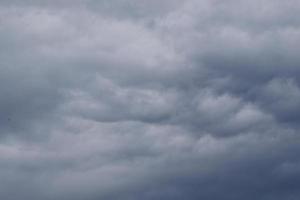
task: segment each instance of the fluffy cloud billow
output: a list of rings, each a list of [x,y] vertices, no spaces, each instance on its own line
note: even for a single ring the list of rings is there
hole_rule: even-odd
[[[299,125],[300,119],[300,60],[298,55],[300,43],[300,5],[298,1],[267,0],[263,1],[177,0],[152,1],[140,0],[68,0],[42,1],[0,0],[0,198],[6,200],[39,199],[52,200],[151,200],[156,199],[171,200],[219,200],[253,200],[295,200],[300,198],[300,161],[299,157],[300,149]]]

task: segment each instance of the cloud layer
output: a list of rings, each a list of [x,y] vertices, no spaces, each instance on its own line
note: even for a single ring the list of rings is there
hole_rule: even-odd
[[[39,1],[1,0],[0,6],[0,100],[0,198],[10,200],[33,199],[54,200],[58,199],[71,200],[139,200],[223,199],[292,200],[299,199],[300,175],[300,140],[299,136],[300,110],[300,60],[298,54],[300,46],[300,6],[298,1],[264,0],[245,1],[195,0],[180,1],[112,0]]]

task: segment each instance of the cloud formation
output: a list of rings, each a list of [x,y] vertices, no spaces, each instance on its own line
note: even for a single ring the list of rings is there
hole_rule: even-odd
[[[0,6],[0,115],[0,198],[11,200],[31,199],[36,200],[42,199],[89,200],[187,199],[262,200],[299,199],[300,175],[300,140],[299,135],[300,109],[300,60],[298,55],[300,40],[300,6],[298,1],[264,0],[245,1],[195,0],[180,1],[112,0],[39,1],[1,0]]]

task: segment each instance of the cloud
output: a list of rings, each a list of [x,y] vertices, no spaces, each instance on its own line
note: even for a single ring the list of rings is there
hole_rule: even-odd
[[[94,1],[90,0],[62,1],[23,1],[15,0],[0,2],[0,136],[0,198],[15,200],[27,198],[52,200],[141,199],[256,199],[260,200],[299,199],[299,175],[299,104],[300,90],[298,45],[299,41],[298,1],[240,1],[232,0],[224,2],[218,0],[158,1]]]

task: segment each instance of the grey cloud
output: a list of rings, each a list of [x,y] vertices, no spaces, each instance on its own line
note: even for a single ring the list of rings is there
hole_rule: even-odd
[[[126,199],[130,200],[143,199],[256,199],[260,200],[299,199],[299,119],[300,89],[298,48],[299,40],[299,3],[295,1],[245,1],[193,0],[183,1],[93,1],[89,0],[63,1],[14,1],[0,1],[0,135],[0,198],[14,200],[25,199],[67,200]]]

